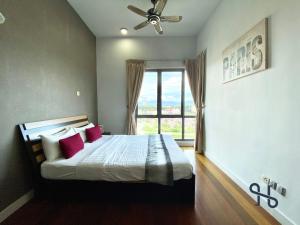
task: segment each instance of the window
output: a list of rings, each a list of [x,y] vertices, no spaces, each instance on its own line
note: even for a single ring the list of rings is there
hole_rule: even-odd
[[[183,69],[171,69],[169,70],[166,69],[162,70],[147,70],[145,73],[137,108],[136,112],[137,122],[137,134],[171,134],[175,140],[191,140],[195,139],[195,119],[196,111],[187,78]]]

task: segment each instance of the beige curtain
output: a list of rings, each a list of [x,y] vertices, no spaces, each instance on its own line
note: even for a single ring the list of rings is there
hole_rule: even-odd
[[[205,69],[206,63],[206,51],[204,51],[195,59],[191,59],[185,60],[185,65],[190,86],[197,112],[196,117],[196,132],[195,147],[195,151],[199,153],[203,153],[204,143],[204,109],[205,101],[204,103],[205,98],[204,93],[205,95],[205,79],[206,67]]]
[[[127,102],[128,114],[127,112],[128,117],[127,119],[128,123],[127,130],[127,134],[131,135],[135,135],[137,130],[137,127],[135,117],[135,111],[142,84],[144,74],[145,66],[145,62],[142,60],[127,60],[126,62],[127,84]]]

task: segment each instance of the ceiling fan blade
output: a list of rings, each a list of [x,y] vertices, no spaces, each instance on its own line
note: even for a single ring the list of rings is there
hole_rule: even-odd
[[[163,31],[160,23],[156,23],[154,26],[157,33],[161,35],[163,34]]]
[[[134,27],[135,31],[136,30],[140,29],[148,25],[149,23],[149,21],[144,21],[146,22],[143,22]]]
[[[182,20],[182,16],[161,16],[160,18],[162,22],[180,22]]]
[[[148,13],[134,6],[130,5],[127,7],[127,8],[133,12],[141,16],[146,17],[148,16]]]
[[[158,15],[161,15],[163,10],[164,9],[167,2],[167,0],[157,0],[154,6],[153,12]]]

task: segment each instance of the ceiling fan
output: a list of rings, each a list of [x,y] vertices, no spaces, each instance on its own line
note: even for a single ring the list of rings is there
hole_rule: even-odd
[[[162,16],[162,12],[164,9],[167,2],[167,0],[151,0],[152,4],[153,4],[153,8],[150,8],[147,12],[140,9],[134,6],[130,5],[129,4],[128,9],[137,14],[146,18],[148,19],[134,27],[135,31],[145,27],[150,24],[154,25],[154,27],[157,33],[161,35],[163,34],[163,30],[161,24],[161,22],[179,22],[182,20],[182,16]]]

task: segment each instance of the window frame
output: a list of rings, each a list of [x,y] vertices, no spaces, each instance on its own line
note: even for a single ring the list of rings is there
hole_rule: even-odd
[[[138,115],[138,105],[137,105],[135,113],[136,120],[136,124],[138,118],[157,118],[158,122],[158,134],[161,134],[161,119],[166,118],[177,118],[181,119],[182,130],[181,131],[181,139],[174,139],[177,141],[194,141],[194,139],[185,139],[185,119],[188,118],[196,118],[196,116],[189,115],[185,115],[185,69],[183,68],[174,68],[170,69],[166,68],[167,69],[146,69],[145,72],[156,72],[157,74],[157,114],[155,115]],[[176,115],[172,115],[162,114],[162,73],[165,72],[181,72],[181,114]]]

